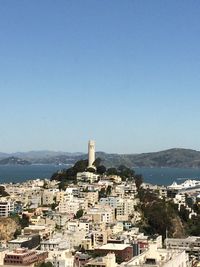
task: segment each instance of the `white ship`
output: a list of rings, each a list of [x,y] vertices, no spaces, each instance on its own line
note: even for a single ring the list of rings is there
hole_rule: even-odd
[[[189,179],[185,181],[181,184],[177,184],[176,182],[171,183],[173,184],[167,187],[170,189],[180,190],[185,189],[190,189],[198,187],[200,187],[200,181],[198,180],[193,180]]]

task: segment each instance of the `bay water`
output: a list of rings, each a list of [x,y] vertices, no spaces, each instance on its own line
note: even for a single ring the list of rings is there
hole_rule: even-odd
[[[66,165],[36,164],[34,165],[0,165],[0,184],[3,183],[13,182],[15,183],[22,182],[28,180],[40,178],[42,179],[46,178],[50,179],[53,173],[64,168],[68,168],[70,166]],[[144,181],[149,183],[162,185],[168,185],[175,181],[181,183],[186,179],[193,179],[200,180],[200,168],[152,168],[142,167],[140,168],[135,168],[135,173],[144,175],[143,176]]]

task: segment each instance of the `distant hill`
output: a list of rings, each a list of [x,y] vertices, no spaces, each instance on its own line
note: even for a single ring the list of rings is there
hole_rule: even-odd
[[[135,154],[111,154],[103,152],[96,152],[96,157],[100,157],[102,159],[102,163],[107,167],[115,167],[123,164],[129,167],[176,167],[185,168],[183,167],[195,168],[200,167],[200,152],[194,150],[188,149],[174,148],[172,149],[166,150],[158,152]],[[0,159],[0,164],[38,164],[73,164],[78,160],[87,158],[87,154],[81,153],[56,152],[52,151],[32,151],[30,152],[21,152],[10,154],[0,153],[1,161]]]
[[[147,153],[137,154],[111,155],[110,154],[108,158],[106,154],[105,156],[105,160],[106,164],[109,163],[109,165],[112,164],[115,166],[119,164],[123,164],[128,166],[137,167],[179,167],[184,168],[188,167],[195,168],[200,167],[200,152],[198,151],[187,149],[183,149],[173,148],[175,149],[171,149],[163,151],[157,152]]]
[[[30,165],[31,163],[29,161],[14,157],[10,157],[0,160],[0,165]]]
[[[164,150],[164,151],[148,153],[134,154],[115,154],[97,153],[97,157],[98,156],[103,159],[103,163],[107,166],[118,166],[121,164],[125,165],[129,167],[169,167],[192,168],[196,168],[200,167],[200,152],[198,151],[188,149],[184,149],[174,148],[175,149]]]

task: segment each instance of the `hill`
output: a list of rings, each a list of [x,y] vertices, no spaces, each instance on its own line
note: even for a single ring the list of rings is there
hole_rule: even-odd
[[[188,149],[174,148],[172,149],[156,152],[136,154],[111,154],[103,152],[96,152],[96,157],[102,158],[102,163],[107,167],[115,167],[120,165],[124,165],[130,167],[165,167],[196,168],[200,168],[200,153],[199,151]],[[32,151],[30,152],[24,152],[9,154],[4,154],[7,156],[1,160],[0,159],[0,164],[39,164],[73,164],[79,160],[83,159],[87,159],[87,154],[81,153],[56,152],[52,151]],[[4,153],[0,153],[1,157]]]
[[[171,149],[163,151],[157,152],[137,154],[115,154],[97,153],[97,156],[100,157],[103,161],[102,163],[106,165],[107,166],[118,166],[121,164],[125,165],[129,167],[166,167],[195,168],[200,167],[200,152],[198,151],[187,149],[183,149],[173,148],[175,149]]]
[[[14,157],[10,157],[0,160],[0,165],[30,165],[31,163],[29,161]]]

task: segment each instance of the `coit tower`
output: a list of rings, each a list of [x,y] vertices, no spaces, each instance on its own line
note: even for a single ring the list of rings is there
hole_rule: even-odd
[[[89,140],[88,145],[88,168],[93,167],[95,166],[93,164],[95,160],[95,141],[93,140]]]

